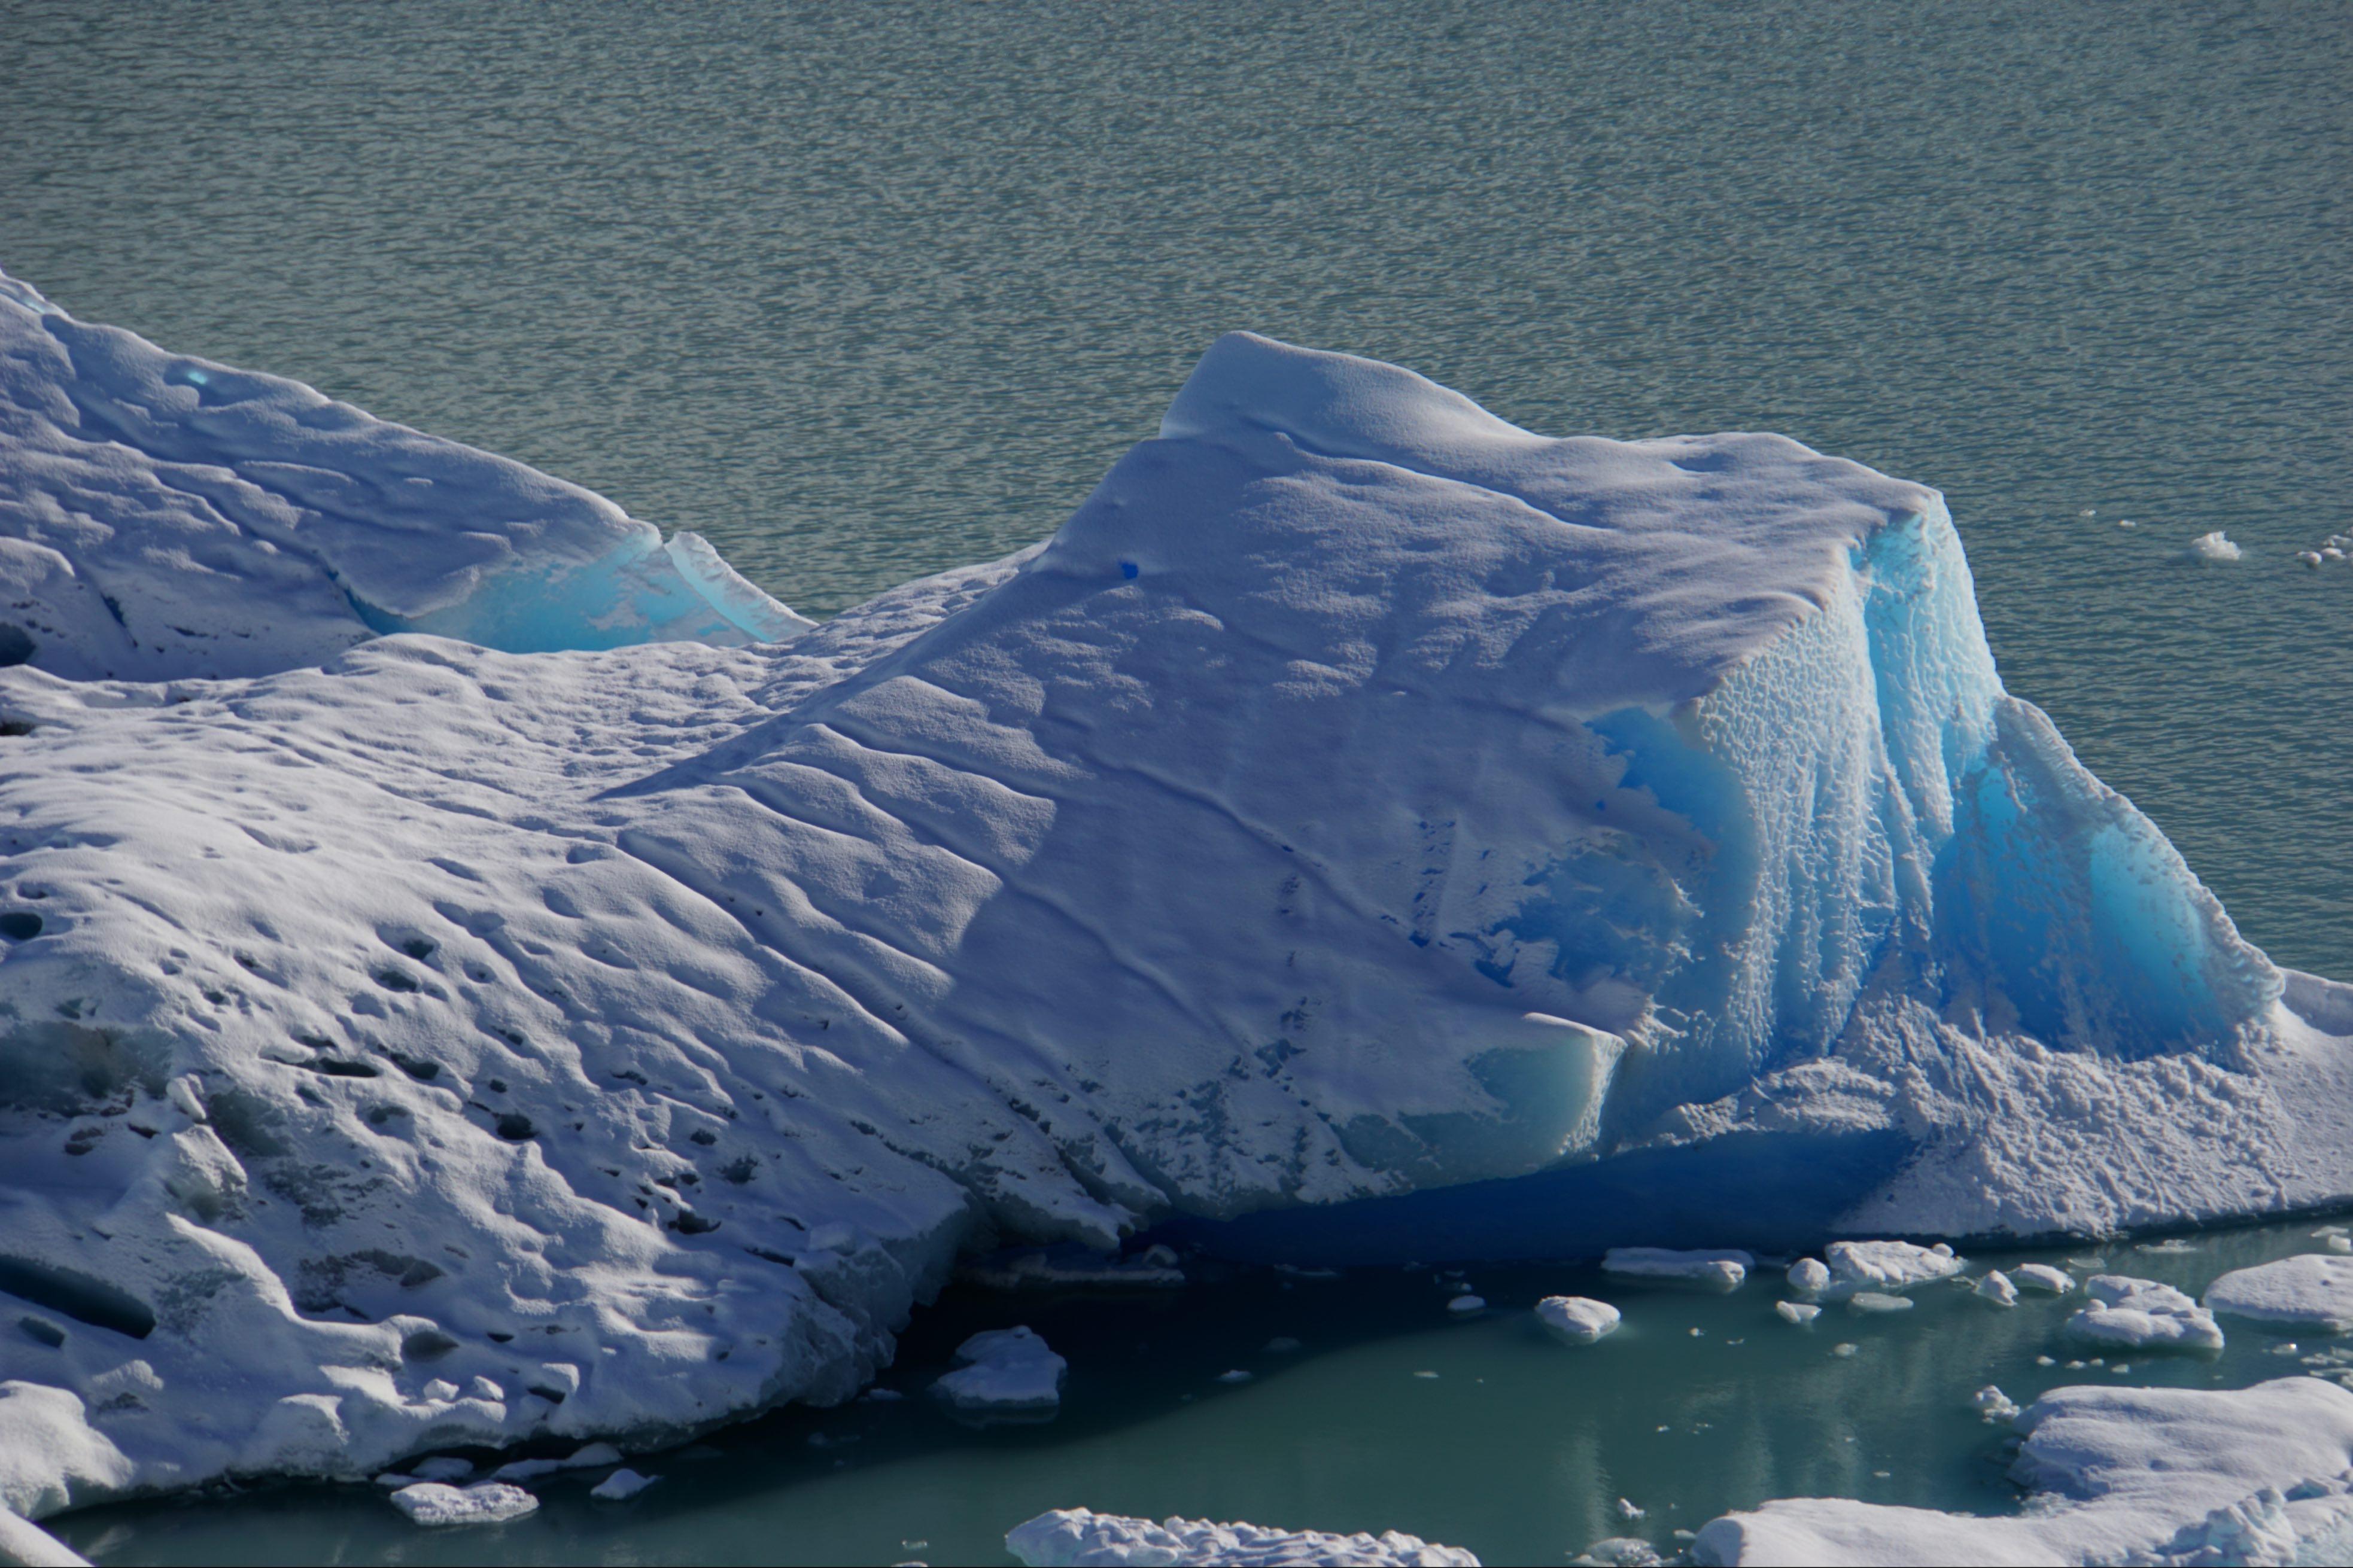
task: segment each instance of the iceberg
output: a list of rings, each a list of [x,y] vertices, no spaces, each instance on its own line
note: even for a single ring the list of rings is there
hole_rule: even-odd
[[[1691,1544],[1693,1561],[1723,1568],[1788,1564],[1836,1565],[1899,1563],[2250,1564],[2342,1562],[2353,1547],[2353,1394],[2317,1379],[2292,1378],[2232,1391],[2073,1386],[2052,1390],[2013,1419],[2025,1439],[2010,1474],[2034,1494],[2022,1516],[1980,1517],[1839,1499],[1778,1500],[1708,1522]]]
[[[1011,557],[908,584],[816,627],[571,486],[65,315],[13,281],[0,310],[0,554],[21,658],[0,672],[0,1504],[25,1514],[248,1475],[366,1478],[451,1447],[664,1443],[780,1402],[853,1398],[960,1260],[1035,1249],[1149,1263],[1164,1241],[1295,1265],[1599,1256],[1611,1247],[1800,1249],[1834,1237],[2033,1236],[2189,1223],[2353,1197],[2353,989],[2274,967],[2147,821],[1996,678],[1957,536],[1937,493],[1769,436],[1546,439],[1400,368],[1235,333],[1211,346],[1167,414],[1050,539]]]

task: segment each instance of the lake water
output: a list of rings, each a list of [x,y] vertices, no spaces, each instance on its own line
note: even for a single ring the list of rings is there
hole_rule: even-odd
[[[2255,941],[2285,963],[2353,978],[2353,563],[2306,572],[2292,554],[2353,525],[2342,477],[2353,457],[2353,29],[2333,5],[2225,4],[2147,12],[2060,0],[1947,5],[1453,5],[548,7],[487,1],[343,8],[257,0],[149,8],[12,0],[0,14],[0,263],[82,317],[132,326],[174,349],[301,377],[376,413],[516,456],[605,492],[650,521],[702,531],[754,579],[814,614],[1043,536],[1158,415],[1201,347],[1235,326],[1407,363],[1547,433],[1773,429],[1945,489],[1964,535],[2005,679],[2052,711],[2092,768],[2154,816]],[[1615,1530],[1618,1494],[1683,1521],[1774,1493],[1827,1489],[1955,1507],[2000,1496],[1991,1437],[1956,1402],[1989,1377],[2024,1397],[2054,1308],[1989,1315],[1960,1300],[1834,1331],[1863,1346],[1848,1363],[1771,1320],[1764,1293],[1648,1302],[1617,1342],[1581,1357],[1535,1341],[1518,1307],[1577,1276],[1515,1268],[1478,1279],[1507,1312],[1443,1323],[1426,1279],[1240,1280],[1174,1301],[1044,1307],[1031,1316],[1076,1363],[1070,1407],[1052,1426],[973,1437],[919,1404],[780,1417],[721,1437],[623,1511],[552,1488],[544,1513],[494,1535],[417,1536],[372,1497],[300,1492],[65,1521],[69,1537],[127,1561],[229,1557],[984,1559],[1006,1526],[1057,1502],[1350,1528],[1395,1524],[1508,1560],[1551,1560]],[[916,1325],[904,1380],[995,1310],[954,1304]],[[2132,1376],[2252,1379],[2272,1364],[2236,1344],[2221,1363],[2136,1366]],[[2220,527],[2247,551],[2228,566],[2181,560],[2189,539]],[[1279,1372],[1250,1350],[1280,1331],[1313,1347]],[[2284,1230],[2212,1240],[2201,1257],[2289,1245]],[[1230,1363],[1268,1374],[1235,1389],[1207,1381]]]
[[[537,1484],[542,1511],[506,1526],[432,1532],[411,1528],[374,1488],[280,1488],[227,1503],[185,1501],[96,1510],[50,1521],[68,1542],[106,1563],[998,1563],[1006,1530],[1050,1508],[1081,1506],[1159,1518],[1173,1512],[1348,1531],[1395,1528],[1474,1550],[1487,1563],[1557,1563],[1603,1537],[1637,1534],[1673,1552],[1672,1531],[1770,1497],[1832,1494],[1981,1513],[2016,1508],[2020,1493],[2003,1476],[2015,1442],[1974,1414],[1968,1396],[1991,1382],[2023,1404],[2048,1388],[2085,1382],[2233,1387],[2309,1371],[2301,1359],[2329,1346],[2231,1321],[2220,1356],[2107,1352],[2103,1365],[2066,1365],[2099,1351],[2066,1341],[2063,1322],[2085,1299],[2028,1295],[2006,1311],[1948,1282],[1920,1288],[1913,1311],[1868,1317],[1837,1305],[1802,1330],[1777,1317],[1778,1269],[1730,1294],[1608,1279],[1589,1268],[1520,1266],[1469,1271],[1489,1310],[1464,1321],[1446,1309],[1464,1281],[1427,1270],[1356,1270],[1328,1279],[1241,1269],[1166,1293],[1044,1299],[959,1289],[919,1320],[882,1385],[911,1394],[902,1402],[785,1412],[633,1463],[661,1481],[626,1505],[586,1497],[602,1470]],[[975,1431],[923,1395],[965,1334],[1021,1321],[1035,1327],[1072,1363],[1062,1412],[1049,1424]],[[2105,1259],[2108,1268],[2200,1289],[2222,1270],[2320,1247],[2310,1222],[2193,1237],[2181,1253],[2122,1243],[2044,1253],[1969,1251],[1974,1271],[2022,1259]],[[1625,1326],[1593,1347],[1567,1348],[1546,1337],[1528,1310],[1542,1294],[1594,1293],[1622,1307]],[[1646,1510],[1629,1522],[1619,1498]]]

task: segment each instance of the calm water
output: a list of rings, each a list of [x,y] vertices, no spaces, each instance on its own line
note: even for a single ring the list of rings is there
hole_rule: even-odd
[[[2030,1296],[2006,1312],[1948,1283],[1922,1288],[1914,1311],[1870,1318],[1833,1306],[1809,1330],[1780,1322],[1771,1273],[1729,1296],[1610,1280],[1588,1268],[1519,1267],[1471,1272],[1490,1310],[1454,1321],[1444,1306],[1461,1285],[1426,1271],[1358,1271],[1327,1280],[1246,1272],[1143,1300],[955,1296],[920,1321],[885,1384],[912,1394],[904,1402],[786,1413],[637,1463],[661,1482],[627,1505],[586,1497],[603,1471],[537,1485],[543,1511],[509,1526],[431,1532],[410,1528],[375,1489],[284,1489],[239,1500],[98,1510],[51,1522],[68,1541],[105,1563],[1003,1563],[1002,1533],[1045,1509],[1080,1505],[1161,1518],[1172,1512],[1346,1531],[1395,1527],[1474,1550],[1489,1563],[1555,1563],[1607,1535],[1641,1534],[1673,1551],[1672,1531],[1772,1496],[1833,1494],[1988,1513],[2016,1507],[2003,1432],[1978,1420],[1968,1397],[1990,1381],[2023,1403],[2049,1387],[2085,1381],[2232,1387],[2307,1371],[2284,1336],[2232,1321],[2221,1356],[2111,1354],[2107,1365],[2070,1368],[2063,1322],[2084,1300]],[[965,1333],[1026,1321],[1072,1363],[1064,1409],[1050,1425],[973,1432],[922,1394]],[[2195,1250],[2171,1255],[2116,1244],[2072,1254],[2200,1290],[2221,1270],[2318,1247],[2310,1223],[2193,1238]],[[1592,1348],[1564,1348],[1544,1336],[1527,1309],[1544,1293],[1594,1292],[1622,1306],[1626,1326]],[[2071,1254],[1975,1253],[1978,1266]],[[1647,1510],[1630,1524],[1616,1511],[1621,1496]],[[1279,1335],[1303,1342],[1292,1354],[1265,1349]],[[1229,1369],[1256,1374],[1239,1387],[1216,1381]]]
[[[668,526],[697,528],[780,596],[825,614],[921,572],[997,554],[1045,534],[1157,416],[1202,345],[1234,326],[1410,363],[1537,430],[1620,435],[1768,427],[1945,489],[1964,532],[2005,679],[2053,713],[2094,769],[2154,815],[2258,942],[2285,963],[2353,978],[2353,564],[2308,574],[2291,553],[2352,525],[2353,7],[2326,0],[2142,9],[2045,0],[1874,7],[1527,5],[667,7],[519,5],[110,6],[0,0],[0,262],[83,317],[131,325],[172,348],[299,376],[383,415],[526,458]],[[2031,1395],[2058,1308],[1999,1314],[1940,1295],[1904,1320],[1788,1331],[1758,1289],[1725,1300],[1620,1291],[1633,1326],[1583,1355],[1535,1339],[1520,1309],[1576,1273],[1499,1269],[1476,1280],[1508,1312],[1446,1323],[1427,1276],[1283,1282],[1253,1275],[1178,1300],[1027,1311],[1075,1362],[1069,1408],[1051,1426],[975,1436],[921,1402],[785,1415],[657,1462],[663,1486],[619,1510],[554,1486],[542,1516],[493,1534],[411,1532],[373,1495],[298,1492],[66,1521],[72,1540],[128,1562],[222,1558],[989,1560],[1005,1527],[1051,1504],[1417,1531],[1505,1561],[1549,1561],[1617,1530],[1616,1496],[1645,1502],[1657,1532],[1770,1494],[1818,1490],[1965,1508],[2003,1500],[1992,1436],[1961,1405],[1988,1379]],[[2132,1377],[2245,1382],[2281,1367],[2248,1331],[2221,1363],[2142,1363]],[[960,1332],[1008,1309],[981,1300],[919,1322],[899,1383],[913,1387]],[[2176,1274],[2306,1243],[2295,1228],[2210,1239]],[[2188,566],[2180,545],[2220,527],[2249,551],[2236,566]],[[1254,1354],[1275,1333],[1309,1342],[1288,1363]]]

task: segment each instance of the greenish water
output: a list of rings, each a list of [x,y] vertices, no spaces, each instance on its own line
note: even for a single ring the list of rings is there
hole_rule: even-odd
[[[884,1384],[912,1397],[823,1412],[791,1410],[634,1463],[661,1481],[626,1505],[586,1497],[603,1471],[536,1483],[542,1511],[506,1526],[428,1531],[409,1526],[373,1488],[282,1488],[238,1499],[101,1509],[50,1521],[68,1542],[107,1563],[1000,1563],[1005,1531],[1050,1507],[1225,1519],[1345,1531],[1395,1528],[1475,1550],[1487,1563],[1556,1563],[1607,1535],[1641,1534],[1672,1551],[1672,1531],[1773,1496],[1831,1495],[1986,1513],[2016,1507],[2004,1432],[1978,1418],[1968,1396],[1992,1382],[2023,1404],[2051,1386],[2086,1382],[2236,1387],[2306,1371],[2285,1335],[2226,1320],[2229,1344],[2218,1357],[2106,1352],[2105,1365],[2067,1367],[2097,1350],[2067,1342],[2061,1328],[2085,1299],[2033,1295],[2003,1310],[1949,1282],[1920,1288],[1913,1311],[1868,1317],[1834,1305],[1805,1330],[1778,1319],[1778,1269],[1727,1295],[1606,1278],[1588,1267],[1517,1266],[1468,1272],[1490,1310],[1461,1321],[1445,1307],[1461,1284],[1426,1270],[1354,1271],[1328,1279],[1242,1270],[1154,1295],[1036,1298],[956,1291],[918,1321]],[[1048,1425],[972,1430],[923,1394],[965,1333],[1018,1322],[1033,1325],[1071,1363],[1063,1411]],[[2108,1268],[2201,1289],[2221,1271],[2318,1247],[2309,1222],[2190,1237],[2192,1251],[2155,1253],[2125,1242],[2058,1253],[1970,1252],[1973,1272],[2029,1258],[2105,1258]],[[1542,1294],[1591,1293],[1622,1307],[1625,1326],[1593,1347],[1567,1348],[1546,1337],[1528,1310]],[[1630,1523],[1617,1512],[1621,1496],[1647,1510]],[[1279,1335],[1302,1342],[1293,1353],[1265,1349]],[[1230,1369],[1254,1373],[1239,1386],[1217,1381]]]
[[[2353,525],[2342,478],[2353,455],[2353,8],[2337,0],[2132,9],[2076,0],[1875,6],[1525,4],[656,7],[502,3],[323,7],[267,0],[134,7],[0,0],[0,262],[82,317],[130,325],[174,349],[301,377],[376,413],[522,458],[712,540],[754,579],[822,614],[922,572],[997,555],[1047,533],[1158,415],[1201,347],[1235,326],[1406,363],[1548,433],[1774,429],[1945,489],[1962,529],[2005,679],[2052,712],[2092,768],[2155,816],[2255,940],[2285,963],[2353,978],[2353,564],[2306,573],[2292,553]],[[1626,1528],[1614,1502],[1632,1498],[1654,1537],[1762,1497],[1821,1491],[1956,1509],[2007,1506],[1999,1438],[1965,1404],[1989,1380],[2022,1400],[2062,1379],[2243,1384],[2297,1367],[2245,1327],[2220,1360],[2135,1360],[2130,1373],[2042,1368],[2065,1308],[2035,1300],[2007,1314],[1937,1287],[1908,1315],[1790,1330],[1761,1284],[1725,1299],[1611,1285],[1575,1268],[1476,1270],[1493,1312],[1453,1322],[1428,1274],[1310,1280],[1247,1272],[1145,1300],[952,1299],[918,1320],[891,1384],[917,1390],[971,1329],[1029,1321],[1073,1362],[1068,1405],[1050,1426],[970,1432],[923,1400],[778,1415],[646,1464],[663,1482],[625,1506],[553,1481],[539,1516],[498,1530],[419,1532],[368,1490],[304,1489],[97,1511],[55,1527],[107,1561],[995,1561],[1004,1529],[1053,1505],[1424,1533],[1501,1562],[1550,1562]],[[2310,1244],[2307,1225],[2205,1237],[2185,1256],[2116,1254],[2117,1267],[2181,1282]],[[1538,1294],[1584,1289],[1625,1304],[1629,1328],[1584,1352],[1542,1340],[1525,1310]],[[2236,565],[2188,565],[2180,546],[2219,527],[2248,550]]]

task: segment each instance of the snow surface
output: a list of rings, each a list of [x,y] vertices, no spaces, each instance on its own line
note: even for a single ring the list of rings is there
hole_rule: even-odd
[[[966,1340],[954,1354],[958,1367],[934,1381],[934,1392],[961,1411],[984,1414],[1048,1412],[1057,1408],[1069,1363],[1031,1330],[1023,1326],[1006,1330],[983,1331]]]
[[[8,284],[0,556],[26,605],[33,662],[0,670],[0,1287],[38,1327],[0,1337],[0,1502],[32,1516],[133,1491],[286,1472],[363,1479],[422,1452],[609,1436],[649,1446],[783,1401],[850,1398],[961,1257],[1068,1244],[1112,1256],[1156,1222],[1285,1261],[1577,1256],[1630,1244],[1808,1246],[1826,1236],[2098,1233],[2353,1196],[2353,990],[2278,971],[2244,942],[2160,835],[1995,678],[1957,536],[1936,494],[1770,436],[1546,440],[1402,370],[1237,334],[1212,346],[1166,419],[1041,547],[911,584],[785,641],[699,555],[559,481],[68,317]]]
[[[1835,1499],[1779,1500],[1715,1520],[1700,1530],[1691,1553],[1701,1563],[1753,1565],[1931,1563],[1958,1564],[2343,1563],[2353,1551],[2353,1394],[2318,1379],[2293,1377],[2236,1391],[2067,1386],[2044,1394],[2014,1421],[2026,1437],[2011,1475],[2035,1493],[2023,1515],[1985,1518]]]
[[[1479,1560],[1468,1551],[1432,1543],[1392,1530],[1379,1535],[1290,1531],[1243,1523],[1218,1523],[1173,1517],[1160,1522],[1078,1510],[1050,1510],[1014,1529],[1005,1537],[1008,1550],[1032,1568],[1075,1568],[1079,1565],[1155,1564],[1265,1565],[1325,1564],[1383,1568],[1387,1565],[1428,1565],[1431,1568],[1477,1568]]]
[[[1929,1247],[1897,1240],[1834,1242],[1827,1248],[1830,1290],[1865,1289],[1898,1291],[1959,1273],[1965,1263],[1944,1243]]]
[[[2353,1329],[2353,1258],[2332,1253],[2300,1255],[2223,1274],[2206,1289],[2204,1305],[2211,1311],[2251,1320],[2338,1333]]]
[[[1554,1296],[1541,1299],[1534,1310],[1538,1321],[1555,1336],[1570,1344],[1590,1344],[1614,1331],[1620,1324],[1621,1314],[1616,1306],[1589,1298]]]
[[[2160,1349],[2220,1350],[2226,1342],[2212,1314],[2176,1288],[2156,1281],[2118,1275],[2098,1275],[2087,1281],[2086,1289],[2093,1300],[2068,1319],[2065,1331],[2075,1336],[2105,1343]]]
[[[16,1568],[90,1568],[89,1561],[44,1530],[5,1509],[0,1509],[0,1563]]]

